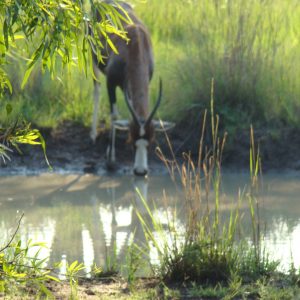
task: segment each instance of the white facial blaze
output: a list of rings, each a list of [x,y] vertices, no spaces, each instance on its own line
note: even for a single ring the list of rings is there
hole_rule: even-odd
[[[135,142],[136,147],[135,158],[134,167],[134,171],[139,174],[142,174],[147,172],[148,171],[148,167],[147,152],[148,141],[144,139],[140,139]]]
[[[145,135],[145,130],[144,125],[140,125],[139,133],[140,137],[141,137]]]

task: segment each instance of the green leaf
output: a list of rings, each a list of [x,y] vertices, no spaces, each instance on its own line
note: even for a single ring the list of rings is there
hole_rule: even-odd
[[[24,278],[28,275],[25,273],[21,273],[13,272],[12,276],[13,274],[13,277],[17,278],[21,279],[19,278]]]
[[[35,64],[41,55],[44,48],[44,42],[42,41],[38,48],[35,51],[31,57],[31,59],[29,63],[26,71],[22,82],[21,86],[22,90],[26,84],[31,73],[32,72],[35,65]]]
[[[30,243],[29,246],[32,247],[37,247],[38,246],[39,247],[48,248],[47,243],[45,242],[33,242],[35,243]]]
[[[54,297],[50,290],[43,284],[41,282],[39,285],[39,289],[41,293],[45,295],[47,299],[54,299]]]
[[[12,87],[11,83],[7,77],[5,81],[6,86],[9,90],[12,95]]]
[[[31,73],[32,73],[32,71],[34,68],[34,64],[29,68],[27,69],[23,78],[21,85],[21,89],[24,89],[25,86]]]
[[[70,271],[74,270],[77,266],[78,265],[78,261],[74,261],[69,267],[68,270]]]
[[[46,278],[53,281],[60,282],[60,279],[57,278],[53,276],[49,275],[45,275],[45,279]]]
[[[117,54],[119,53],[117,49],[112,42],[106,32],[107,31],[104,31],[100,26],[100,31],[101,33],[105,38],[110,47],[113,51],[114,52]]]
[[[73,274],[76,273],[85,268],[83,264],[78,262],[79,261],[74,261],[68,268],[67,270],[69,274]]]
[[[52,171],[52,168],[48,160],[46,152],[46,144],[44,139],[40,132],[38,130],[38,133],[41,144],[44,154],[45,159],[47,164],[50,170],[51,169]]]
[[[5,46],[7,50],[9,46],[8,39],[9,41],[8,34],[8,30],[7,19],[4,20],[3,29],[3,33],[5,42]]]
[[[7,104],[6,107],[6,111],[7,115],[10,115],[13,109],[12,105],[11,104]]]

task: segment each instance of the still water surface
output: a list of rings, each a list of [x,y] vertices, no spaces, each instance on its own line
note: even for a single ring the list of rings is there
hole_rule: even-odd
[[[62,260],[71,262],[75,260],[85,263],[87,273],[94,262],[101,266],[105,266],[107,259],[115,252],[119,260],[125,259],[127,245],[134,239],[140,242],[144,241],[142,229],[135,211],[135,206],[147,220],[147,212],[136,191],[136,187],[140,190],[158,220],[163,223],[168,224],[168,216],[176,214],[176,229],[184,231],[185,202],[183,190],[167,176],[152,176],[146,180],[127,176],[111,177],[87,175],[72,175],[44,174],[36,176],[0,176],[0,239],[2,244],[9,239],[16,227],[20,215],[25,212],[19,232],[19,236],[23,242],[29,240],[47,243],[47,248],[43,248],[39,255],[40,258],[50,257],[47,262],[51,264]],[[263,177],[262,188],[258,198],[260,205],[259,211],[265,238],[264,242],[272,257],[281,260],[283,269],[288,266],[292,257],[296,266],[300,266],[300,174],[290,174],[280,175],[270,174]],[[251,239],[251,231],[248,202],[246,192],[249,181],[248,175],[243,173],[225,173],[222,180],[220,200],[223,220],[228,220],[232,208],[237,201],[239,193],[243,195],[240,206],[242,219],[245,224],[243,234],[247,238]],[[155,251],[149,251],[150,259],[155,260],[156,255]]]

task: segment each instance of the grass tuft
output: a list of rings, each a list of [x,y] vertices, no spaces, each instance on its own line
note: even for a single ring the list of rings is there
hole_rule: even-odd
[[[208,113],[205,111],[202,125],[198,159],[194,162],[189,153],[183,153],[183,162],[179,163],[171,147],[171,158],[167,158],[158,148],[157,152],[167,167],[174,181],[182,186],[184,193],[185,218],[186,222],[184,230],[180,230],[170,224],[167,229],[156,218],[145,200],[140,196],[150,218],[146,218],[136,211],[143,227],[146,239],[158,252],[160,260],[157,274],[166,283],[180,283],[193,282],[197,284],[213,286],[220,284],[224,286],[236,286],[240,284],[253,283],[263,278],[270,278],[276,271],[279,263],[270,258],[261,244],[263,237],[260,226],[259,204],[257,199],[258,191],[258,178],[260,174],[260,160],[259,151],[254,139],[253,127],[250,131],[251,144],[250,153],[250,178],[249,191],[239,197],[228,215],[221,214],[221,204],[220,195],[222,179],[222,155],[225,145],[227,134],[219,137],[219,116],[215,114],[214,105],[214,79],[211,83],[211,92],[210,127],[206,128],[208,122],[207,117]],[[244,218],[240,210],[241,202],[248,200],[249,204],[249,214],[252,227],[252,241],[246,240],[242,235]],[[204,135],[209,128],[211,132],[210,144],[205,143]],[[170,147],[171,141],[166,137]]]

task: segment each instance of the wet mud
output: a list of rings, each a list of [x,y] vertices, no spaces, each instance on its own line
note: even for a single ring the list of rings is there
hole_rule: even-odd
[[[102,175],[113,174],[131,174],[134,156],[134,149],[128,141],[128,133],[123,131],[117,132],[116,145],[116,152],[117,162],[115,168],[107,168],[106,159],[106,151],[109,140],[108,130],[103,130],[99,132],[96,142],[92,144],[89,134],[89,128],[70,122],[66,122],[55,128],[39,128],[46,142],[48,159],[51,165],[52,172],[63,173],[90,173]],[[255,144],[260,154],[263,171],[274,170],[300,170],[300,129],[283,129],[275,133],[270,130],[255,131]],[[183,160],[182,153],[190,153],[194,159],[198,159],[198,154],[201,128],[189,127],[184,124],[178,124],[167,134],[172,146],[172,151],[164,133],[158,133],[154,142],[149,149],[149,163],[150,173],[162,174],[167,172],[165,165],[158,156],[156,150],[158,146],[167,158],[171,159],[175,156],[179,163]],[[15,148],[11,156],[11,161],[0,162],[0,175],[27,174],[34,174],[51,171],[46,162],[42,148],[37,146],[20,145],[21,154]],[[237,130],[235,135],[228,135],[222,158],[223,166],[230,169],[249,169],[250,131],[246,130]],[[204,139],[205,144],[211,144],[210,136],[206,135]]]

